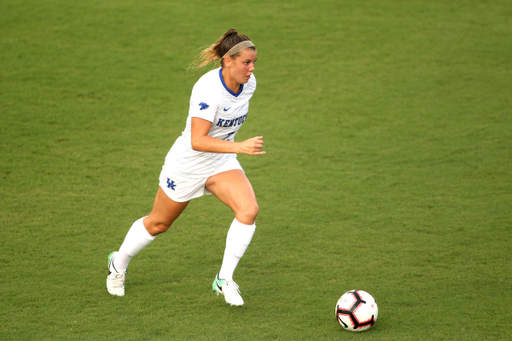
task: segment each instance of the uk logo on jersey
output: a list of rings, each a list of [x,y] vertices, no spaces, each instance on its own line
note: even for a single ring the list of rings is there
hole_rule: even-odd
[[[209,106],[209,105],[203,102],[199,103],[200,110],[204,110],[208,108]]]
[[[176,184],[174,181],[168,178],[167,179],[167,187],[173,190],[175,190]]]

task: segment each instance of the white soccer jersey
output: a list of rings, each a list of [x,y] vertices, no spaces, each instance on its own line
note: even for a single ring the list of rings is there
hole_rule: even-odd
[[[239,92],[235,93],[228,89],[224,82],[222,75],[222,68],[218,68],[207,73],[200,78],[193,88],[190,100],[190,107],[185,129],[175,142],[166,157],[164,167],[176,175],[182,175],[192,178],[202,178],[211,176],[225,162],[230,158],[236,158],[236,154],[199,152],[192,149],[191,144],[191,118],[196,117],[211,121],[212,125],[208,134],[209,136],[233,142],[236,133],[247,118],[250,100],[256,88],[256,81],[253,74],[248,82],[242,85]]]

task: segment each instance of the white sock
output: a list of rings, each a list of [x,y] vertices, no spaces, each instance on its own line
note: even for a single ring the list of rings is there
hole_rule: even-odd
[[[232,223],[228,232],[226,240],[226,246],[224,254],[223,261],[219,274],[219,278],[226,280],[233,280],[233,274],[237,266],[239,261],[244,254],[251,241],[256,228],[256,224],[249,225],[243,224],[236,220],[236,217]]]
[[[136,255],[154,240],[155,236],[150,235],[147,231],[143,223],[144,216],[133,223],[124,240],[114,261],[114,265],[115,269],[119,272],[125,272],[127,268],[132,257]]]

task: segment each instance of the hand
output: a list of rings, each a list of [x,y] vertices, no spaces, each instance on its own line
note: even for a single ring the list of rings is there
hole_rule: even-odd
[[[262,136],[258,136],[244,141],[239,144],[239,153],[250,155],[262,155],[266,153],[265,151],[260,151],[263,147],[264,143],[263,138]]]

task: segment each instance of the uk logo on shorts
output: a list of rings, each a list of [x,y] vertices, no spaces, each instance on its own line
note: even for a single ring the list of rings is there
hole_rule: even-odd
[[[168,178],[167,179],[167,187],[173,190],[175,190],[176,184],[174,181]]]

